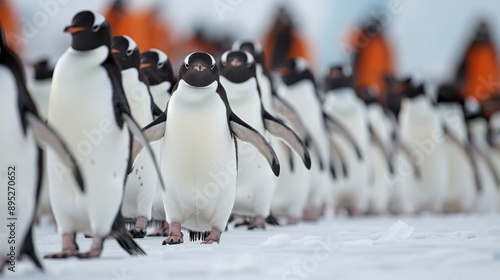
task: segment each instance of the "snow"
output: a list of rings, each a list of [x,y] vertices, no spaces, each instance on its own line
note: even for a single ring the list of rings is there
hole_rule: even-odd
[[[328,218],[317,223],[305,223],[288,227],[269,227],[265,230],[248,231],[242,228],[231,228],[223,234],[220,245],[201,245],[196,242],[188,242],[175,246],[162,246],[163,237],[148,237],[137,241],[149,255],[142,257],[130,257],[112,240],[107,241],[101,258],[93,260],[79,260],[75,258],[64,260],[42,260],[46,273],[39,272],[28,262],[19,263],[17,272],[4,274],[4,279],[101,279],[124,280],[153,279],[348,279],[403,279],[407,280],[416,279],[460,280],[467,279],[498,279],[500,269],[500,215],[485,216],[475,215],[399,217]],[[61,249],[60,238],[51,226],[43,226],[35,230],[35,244],[39,256]],[[89,249],[90,241],[79,234],[78,241],[81,250]]]

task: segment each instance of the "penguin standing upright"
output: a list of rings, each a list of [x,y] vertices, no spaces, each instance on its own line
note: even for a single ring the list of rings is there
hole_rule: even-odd
[[[448,164],[446,154],[445,141],[445,134],[438,112],[425,92],[424,85],[414,86],[410,85],[407,89],[401,104],[401,109],[399,119],[400,122],[401,140],[412,152],[412,157],[416,158],[420,172],[421,177],[416,183],[416,187],[414,196],[416,208],[416,211],[424,211],[441,212],[448,184]]]
[[[481,213],[492,213],[497,211],[498,203],[498,189],[500,182],[500,177],[492,159],[492,150],[487,140],[488,131],[489,131],[488,117],[485,113],[484,109],[478,101],[474,97],[469,97],[465,99],[464,107],[471,143],[473,146],[474,154],[477,164],[477,168],[481,185],[481,189],[476,195],[476,210]]]
[[[140,53],[136,44],[129,36],[115,36],[112,40],[112,53],[121,68],[122,80],[124,91],[131,111],[131,115],[140,127],[144,127],[153,121],[153,113],[152,108],[157,108],[151,96],[147,79],[140,71]],[[133,227],[130,231],[133,237],[138,238],[142,238],[146,235],[148,222],[151,218],[152,207],[158,181],[155,175],[155,164],[151,162],[146,153],[141,153],[137,159],[134,170],[128,175],[121,212],[124,217],[132,220]],[[151,148],[157,156],[159,152],[159,143],[153,143]]]
[[[163,52],[157,49],[151,49],[141,54],[141,72],[147,77],[150,87],[151,94],[155,103],[163,113],[166,109],[167,103],[170,98],[174,86],[177,81],[170,61],[167,55]],[[154,233],[150,234],[152,236],[168,236],[168,225],[166,222],[166,215],[164,211],[163,196],[160,184],[158,184],[152,208],[152,221],[158,225]],[[161,146],[157,156],[160,163],[161,161]]]
[[[443,205],[443,212],[460,212],[458,213],[470,212],[474,210],[476,199],[476,191],[481,188],[481,184],[474,155],[468,137],[468,133],[463,110],[463,101],[459,90],[452,85],[442,85],[438,90],[437,96],[438,108],[446,133],[446,150],[448,162],[448,185],[445,199]]]
[[[390,182],[394,175],[393,160],[393,153],[391,150],[391,145],[393,129],[388,115],[380,103],[379,99],[375,90],[371,88],[363,88],[358,91],[358,97],[365,102],[367,111],[369,131],[371,140],[370,143],[370,157],[371,161],[370,166],[371,171],[370,180],[369,198],[367,211],[371,214],[379,215],[387,212],[390,195]]]
[[[66,159],[65,166],[71,169],[70,176],[82,192],[85,188],[83,179],[74,157],[68,150],[66,145],[61,139],[45,122],[38,114],[36,107],[28,92],[22,63],[7,45],[0,25],[0,82],[1,86],[0,93],[0,128],[3,132],[0,142],[0,166],[2,170],[0,178],[6,196],[2,195],[0,217],[8,223],[0,228],[0,273],[7,264],[8,270],[15,271],[16,258],[20,259],[24,257],[30,258],[39,269],[43,268],[35,252],[32,234],[32,228],[41,188],[43,172],[45,163],[42,152],[38,145],[49,144],[60,159]]]
[[[42,120],[46,121],[47,117],[49,98],[51,88],[53,69],[49,64],[49,60],[40,60],[33,65],[34,75],[28,84],[28,88],[40,114]],[[53,221],[53,215],[50,203],[49,193],[48,190],[47,165],[44,166],[43,178],[37,212],[37,221],[38,223],[43,216],[49,216]]]
[[[186,57],[180,68],[179,79],[165,112],[144,130],[149,139],[158,140],[162,138],[162,167],[167,189],[164,193],[164,206],[170,228],[169,236],[165,239],[163,244],[183,244],[182,226],[189,230],[191,240],[203,239],[204,244],[218,243],[222,232],[226,226],[235,201],[237,169],[236,137],[246,142],[252,143],[266,159],[276,176],[279,174],[279,163],[273,149],[261,134],[238,117],[231,109],[224,89],[219,80],[219,69],[215,59],[209,53],[195,52]]]
[[[330,191],[331,179],[326,165],[329,161],[329,151],[328,140],[323,113],[312,73],[301,58],[287,60],[278,70],[281,74],[282,82],[277,91],[278,95],[290,104],[300,117],[310,133],[311,142],[315,142],[316,148],[311,150],[313,163],[310,173],[299,165],[295,155],[290,155],[289,160],[293,170],[290,174],[279,181],[273,200],[272,210],[274,214],[287,215],[289,224],[294,224],[298,218],[302,217],[306,209],[311,209],[316,213],[320,212],[326,203]],[[283,154],[290,154],[288,151]]]
[[[257,80],[260,91],[260,97],[264,110],[268,112],[272,115],[278,117],[293,129],[300,137],[303,142],[310,148],[316,148],[315,144],[311,138],[309,133],[305,127],[302,120],[296,111],[290,104],[277,95],[270,72],[266,68],[264,64],[264,55],[261,44],[257,41],[253,40],[238,40],[233,43],[232,50],[244,50],[250,52],[254,58],[255,62]],[[271,136],[269,140],[276,152],[279,158],[289,160],[282,160],[281,165],[281,175],[275,179],[275,184],[283,186],[294,185],[298,187],[307,184],[302,182],[307,180],[307,176],[300,174],[308,172],[303,167],[294,168],[291,158],[295,156],[287,146],[279,140]],[[276,218],[271,215],[267,220],[268,224],[278,225]],[[291,221],[297,220],[293,218]]]
[[[268,132],[276,137],[281,137],[291,148],[295,150],[304,163],[305,167],[309,169],[311,164],[309,153],[305,146],[294,132],[281,122],[264,110],[256,77],[256,66],[254,58],[248,51],[227,51],[222,56],[219,64],[220,72],[220,81],[226,91],[229,103],[233,111],[251,126],[264,135]],[[237,215],[255,217],[254,221],[249,225],[248,229],[265,228],[266,219],[270,214],[271,203],[275,185],[275,181],[271,171],[263,168],[265,164],[265,158],[256,156],[256,150],[248,144],[238,140],[237,144],[238,162],[238,176],[236,184],[236,195],[234,207],[232,212]]]
[[[45,258],[64,258],[72,256],[83,258],[92,258],[99,257],[102,251],[105,238],[111,234],[126,252],[133,255],[146,254],[133,240],[125,228],[123,218],[120,211],[127,174],[131,170],[135,158],[131,155],[138,140],[146,148],[154,163],[154,156],[140,128],[130,114],[130,109],[123,88],[120,68],[111,52],[111,34],[108,22],[102,15],[94,11],[81,11],[74,16],[71,25],[65,28],[65,32],[70,33],[72,38],[71,46],[60,58],[55,66],[49,105],[48,120],[67,142],[71,151],[76,151],[87,187],[85,196],[69,181],[61,161],[49,151],[48,155],[49,173],[49,191],[56,222],[63,241],[63,249],[60,253],[50,254]],[[91,234],[93,238],[90,251],[80,254],[76,241],[76,232]]]
[[[172,90],[176,82],[176,78],[170,61],[167,55],[162,51],[155,49],[151,49],[141,54],[141,63],[140,65],[141,71],[147,78],[149,83],[152,96],[156,104],[162,112],[165,111],[167,103],[171,96]]]
[[[339,148],[345,152],[347,164],[350,171],[349,176],[340,179],[334,191],[335,206],[337,211],[343,208],[347,209],[352,216],[357,216],[363,214],[368,208],[370,185],[371,160],[368,152],[370,148],[370,139],[368,117],[366,105],[358,98],[354,89],[354,81],[352,76],[342,67],[331,67],[325,82],[326,87],[325,92],[324,110],[326,114],[337,119],[352,135],[363,156],[363,160],[359,158],[356,151],[351,148],[351,144],[344,139],[333,138],[334,142],[338,144]]]

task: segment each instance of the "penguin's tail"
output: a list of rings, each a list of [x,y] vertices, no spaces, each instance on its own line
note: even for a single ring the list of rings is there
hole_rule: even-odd
[[[200,232],[190,231],[189,229],[189,237],[190,241],[197,241],[204,240],[209,236],[210,232]]]
[[[118,213],[112,226],[111,236],[115,238],[121,247],[129,254],[134,256],[141,255],[146,255],[146,252],[134,241],[132,237],[127,230],[125,226],[125,220],[122,215],[120,210]]]
[[[134,256],[141,255],[146,255],[146,253],[133,239],[129,234],[129,232],[124,228],[123,228],[116,230],[112,231],[111,235],[115,238],[120,246],[129,254]]]
[[[281,226],[281,225],[276,217],[271,213],[266,219],[266,223],[270,225],[277,226]]]
[[[41,263],[36,254],[34,247],[32,233],[32,229],[31,226],[27,234],[21,249],[20,260],[30,259],[35,265],[38,268],[43,271],[43,267]]]

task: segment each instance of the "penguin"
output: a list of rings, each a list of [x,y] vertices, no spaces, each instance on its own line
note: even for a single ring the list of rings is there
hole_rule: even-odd
[[[131,111],[131,115],[140,127],[144,127],[153,121],[154,110],[157,108],[149,90],[148,78],[140,71],[140,65],[141,59],[139,50],[135,42],[129,36],[116,36],[112,38],[112,43],[111,47],[113,56],[121,67],[122,81],[128,103]],[[131,226],[130,233],[135,238],[144,238],[147,232],[147,228],[148,222],[151,218],[152,206],[156,191],[158,181],[155,175],[156,171],[154,162],[151,162],[146,153],[141,153],[137,159],[134,169],[127,179],[121,211],[123,216],[130,221]],[[157,158],[159,153],[159,143],[152,143],[151,147]],[[158,107],[156,115],[161,115],[162,112]]]
[[[256,75],[262,103],[264,109],[272,115],[278,117],[286,124],[296,132],[312,153],[318,150],[317,145],[311,137],[311,134],[305,126],[301,118],[293,107],[276,93],[276,91],[271,74],[264,64],[264,55],[261,44],[257,41],[253,40],[238,40],[233,43],[232,48],[233,51],[240,50],[248,51],[254,58],[256,66]],[[270,142],[274,148],[279,158],[288,158],[282,162],[282,173],[275,183],[284,186],[294,184],[302,185],[301,183],[289,177],[304,177],[303,175],[293,174],[308,172],[303,168],[295,169],[293,165],[293,160],[294,154],[288,146],[280,140],[270,136]],[[272,225],[279,225],[276,218],[272,214],[267,218],[267,222]],[[290,219],[294,224],[297,219],[293,218]],[[324,162],[318,162],[319,166],[323,166]]]
[[[47,115],[49,98],[51,87],[53,71],[53,67],[49,63],[48,59],[43,59],[36,62],[33,66],[34,74],[28,83],[28,89],[39,111],[40,116],[45,122],[47,119]],[[41,221],[42,217],[48,216],[53,223],[54,219],[50,203],[48,190],[47,165],[44,165],[44,169],[41,189],[37,212],[37,217],[36,219],[37,223]],[[47,158],[45,154],[43,158]]]
[[[170,60],[166,54],[160,50],[156,49],[151,49],[141,54],[141,71],[147,78],[150,86],[150,90],[154,101],[162,112],[166,110],[166,105],[171,96],[172,90],[176,83],[176,79]],[[158,183],[152,207],[152,220],[157,226],[151,236],[168,236],[168,225],[166,222],[166,215],[164,211],[162,191]],[[158,157],[159,162],[161,162],[161,152],[159,152]]]
[[[443,84],[438,88],[437,97],[438,110],[444,126],[446,135],[446,150],[448,165],[448,184],[446,192],[446,196],[443,205],[443,212],[448,213],[452,212],[459,213],[467,213],[475,210],[476,192],[480,191],[481,185],[476,162],[468,136],[468,132],[463,109],[463,101],[459,89],[452,85]]]
[[[44,120],[39,114],[35,104],[28,91],[26,79],[21,61],[6,43],[2,28],[0,25],[0,84],[2,85],[0,95],[0,128],[3,132],[0,142],[0,166],[2,170],[0,174],[0,180],[4,186],[5,195],[2,195],[0,216],[7,224],[0,227],[0,273],[6,265],[10,271],[15,271],[16,259],[30,258],[39,269],[43,269],[41,263],[36,254],[32,234],[32,228],[39,199],[45,162],[43,157],[42,148],[49,147],[60,159],[64,159],[65,165],[70,171],[68,175],[77,186],[78,191],[85,191],[84,179],[73,154],[69,150],[66,144],[61,138]]]
[[[141,62],[140,67],[141,71],[147,78],[150,86],[150,90],[153,97],[154,101],[161,111],[165,111],[167,102],[171,96],[172,90],[176,82],[176,78],[169,57],[163,52],[157,49],[151,49],[141,54]]]
[[[275,215],[287,216],[289,225],[296,224],[299,219],[303,217],[307,220],[314,220],[318,218],[326,204],[330,192],[331,178],[326,164],[330,162],[328,138],[325,121],[320,101],[318,97],[316,84],[311,72],[303,59],[298,58],[289,60],[277,69],[280,74],[281,82],[277,90],[278,95],[292,106],[308,129],[309,135],[317,148],[311,150],[313,163],[310,173],[297,163],[296,155],[290,156],[289,162],[293,169],[283,180],[280,179],[273,198],[272,211]],[[312,211],[312,215],[303,215],[308,213]],[[284,154],[290,153],[283,150]]]
[[[357,91],[358,97],[365,103],[368,117],[368,127],[370,135],[370,147],[369,149],[371,162],[370,165],[370,181],[369,198],[367,212],[370,214],[381,215],[387,212],[390,195],[390,184],[391,180],[394,175],[393,158],[393,152],[391,149],[391,138],[393,129],[390,122],[389,117],[379,101],[378,94],[374,88],[362,88]]]
[[[463,108],[465,115],[469,132],[471,144],[472,144],[477,163],[477,167],[481,184],[481,188],[476,194],[476,204],[475,210],[480,213],[493,213],[497,211],[498,207],[498,194],[500,183],[500,177],[492,159],[492,148],[489,144],[487,139],[488,129],[489,131],[488,117],[485,113],[484,107],[473,97],[469,97],[465,99]]]
[[[499,139],[500,131],[500,105],[497,99],[493,99],[494,106],[493,111],[489,119],[489,125],[490,123],[489,130],[488,141],[493,150],[492,159],[494,165],[496,170],[500,173],[500,137]],[[500,212],[500,189],[498,189],[498,204],[497,211]]]
[[[133,169],[136,158],[132,152],[143,146],[151,157],[152,162],[156,162],[153,152],[139,126],[132,117],[123,86],[120,68],[112,54],[111,47],[111,34],[109,24],[100,13],[90,10],[78,12],[73,18],[72,23],[63,30],[71,35],[71,46],[59,59],[55,66],[49,104],[48,121],[66,140],[71,151],[76,152],[88,188],[85,196],[68,180],[60,161],[49,151],[47,161],[49,165],[49,193],[59,233],[63,240],[63,249],[60,253],[48,254],[45,258],[64,258],[75,256],[82,258],[96,258],[101,255],[105,237],[112,235],[129,255],[144,255],[145,253],[131,237],[125,227],[123,216],[120,212],[127,175]],[[76,239],[77,232],[92,235],[92,243],[89,251],[80,254]],[[159,178],[163,185],[158,166],[155,164]]]
[[[232,111],[224,88],[219,81],[219,68],[213,55],[202,52],[193,52],[186,57],[179,70],[179,80],[174,89],[165,113],[143,130],[150,141],[162,140],[162,169],[167,188],[163,195],[165,210],[169,227],[169,236],[164,240],[163,245],[172,245],[184,242],[181,226],[189,231],[190,240],[203,240],[202,244],[219,243],[221,233],[225,228],[230,216],[235,200],[237,169],[237,144],[235,136],[239,139],[252,144],[264,156],[275,175],[279,175],[280,167],[278,159],[272,147],[260,133],[242,120]]]
[[[445,142],[445,134],[439,114],[429,97],[427,95],[423,84],[418,85],[409,85],[401,102],[401,109],[399,117],[400,133],[401,141],[408,147],[411,152],[411,156],[416,159],[421,173],[421,178],[416,181],[416,187],[414,195],[415,210],[418,212],[428,211],[438,213],[442,211],[443,204],[446,194],[448,183],[448,166]]]
[[[249,52],[244,51],[228,51],[223,54],[219,63],[220,75],[220,83],[226,90],[229,103],[233,111],[245,121],[263,135],[271,134],[276,137],[281,137],[299,156],[307,169],[311,169],[311,162],[308,150],[297,135],[283,123],[264,110],[261,100],[256,74],[256,66],[254,58]],[[249,229],[260,228],[265,228],[266,219],[270,214],[271,202],[275,184],[274,176],[268,169],[264,169],[265,161],[264,157],[256,157],[256,150],[249,144],[237,140],[238,165],[238,175],[236,183],[236,197],[232,213],[237,215],[254,217],[254,221],[248,226]]]

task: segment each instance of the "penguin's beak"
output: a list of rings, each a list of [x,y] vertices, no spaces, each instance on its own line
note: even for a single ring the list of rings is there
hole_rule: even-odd
[[[140,65],[140,69],[142,69],[150,67],[152,65],[149,63],[141,63]]]
[[[116,54],[120,53],[120,50],[116,49],[112,49],[111,52],[112,54]]]
[[[282,76],[286,76],[288,75],[292,72],[290,68],[284,67],[277,67],[276,69],[275,67],[275,72],[279,73],[278,74]]]
[[[195,66],[194,69],[200,72],[204,71],[206,68],[202,63],[197,63],[199,64]]]
[[[66,32],[72,34],[86,30],[86,28],[82,27],[71,26],[67,26],[64,30],[64,32]]]

